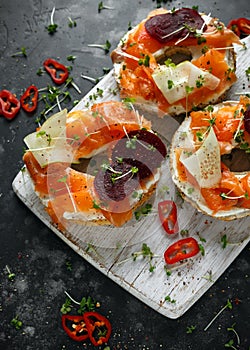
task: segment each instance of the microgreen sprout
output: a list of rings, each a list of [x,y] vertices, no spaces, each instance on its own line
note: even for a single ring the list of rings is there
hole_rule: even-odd
[[[174,83],[173,80],[169,80],[167,81],[168,87],[169,90],[173,88],[174,87]]]
[[[68,271],[72,271],[72,263],[70,261],[66,261],[66,267]]]
[[[73,62],[75,61],[76,57],[77,56],[70,55],[68,57],[67,55],[67,60]]]
[[[82,314],[86,311],[94,311],[97,305],[99,305],[92,297],[88,296],[89,297],[83,297],[80,302],[80,306],[78,310],[78,314]]]
[[[227,328],[227,331],[231,331],[235,334],[237,342],[238,347],[240,344],[240,339],[238,334],[234,327],[235,327],[235,322],[232,326]],[[231,348],[236,350],[236,347],[233,346],[234,342],[232,338],[230,341],[229,339],[229,342],[225,344],[225,347]]]
[[[95,78],[82,74],[81,75],[82,78],[91,82],[94,84],[96,84],[102,79],[103,79],[104,76],[110,72],[110,68],[104,67],[103,68],[103,73],[105,74],[97,78]]]
[[[202,256],[206,255],[205,254],[205,249],[203,245],[201,244],[199,244],[199,248]]]
[[[212,278],[212,270],[209,270],[207,275],[202,276],[202,278],[207,280],[208,281],[212,283],[214,282]]]
[[[186,331],[187,335],[188,334],[194,333],[193,332],[196,328],[196,326],[192,325],[191,326],[187,326]]]
[[[204,329],[204,331],[208,331],[207,330],[212,324],[219,316],[224,310],[228,308],[231,309],[232,309],[232,304],[230,300],[228,299],[226,304],[215,316]]]
[[[246,198],[246,194],[244,194],[240,196],[231,196],[229,195],[231,191],[230,191],[227,193],[224,192],[220,193],[220,197],[223,199],[229,199],[233,200],[235,199]]]
[[[98,13],[99,13],[104,9],[112,10],[115,8],[104,5],[102,1],[100,3],[99,1],[98,8]]]
[[[194,87],[186,86],[185,85],[185,90],[187,95],[191,93],[194,89]]]
[[[164,265],[164,269],[166,274],[169,278],[170,275],[171,277],[172,271],[168,269],[166,265]]]
[[[134,138],[129,138],[126,142],[126,148],[131,149],[136,149],[136,145],[137,137],[135,136],[132,137]]]
[[[61,309],[60,310],[62,314],[66,314],[70,312],[72,308],[71,301],[71,300],[68,296],[65,301],[62,305]]]
[[[6,265],[5,268],[7,272],[8,276],[8,279],[11,281],[13,281],[16,275],[14,274],[16,273],[11,272],[11,271],[8,265]]]
[[[54,97],[56,101],[56,103],[52,105],[51,106],[46,108],[44,112],[44,115],[46,115],[55,108],[58,107],[59,111],[61,111],[62,110],[61,105],[61,103],[67,99],[71,99],[70,93],[67,91],[63,92],[56,93]],[[53,94],[49,94],[48,96],[49,100],[51,98],[53,98]],[[60,99],[59,100],[59,95],[63,94],[62,95],[64,96]]]
[[[78,314],[82,314],[87,311],[93,311],[96,309],[94,308],[100,307],[100,303],[96,301],[91,297],[90,296],[84,297],[82,298],[80,302],[77,301],[71,297],[68,292],[65,291],[65,293],[67,297],[66,302],[62,305],[68,305],[69,303],[69,301],[71,301],[75,304],[79,306],[78,313]],[[62,307],[61,310],[63,309],[64,311],[64,307]]]
[[[147,54],[144,58],[140,58],[138,61],[139,66],[140,65],[144,65],[145,67],[149,67],[150,62],[150,58]]]
[[[227,343],[226,342],[224,346],[227,348],[230,348],[236,350],[238,349],[233,345],[234,343],[233,339],[230,339]]]
[[[76,21],[74,19],[73,21],[71,17],[68,17],[69,23],[68,21],[68,26],[71,28],[78,26],[77,25]]]
[[[175,30],[176,31],[172,31],[172,32],[167,34],[161,37],[163,38],[160,39],[164,39],[177,33],[183,30],[184,28],[185,30],[185,26],[181,26],[181,27]]]
[[[105,44],[88,44],[88,47],[91,47],[103,49],[106,52],[104,53],[108,53],[111,47],[111,43],[107,40],[106,40]]]
[[[40,67],[37,71],[36,73],[38,76],[42,76],[44,73],[45,72],[43,68]]]
[[[12,322],[10,322],[12,326],[13,326],[18,330],[22,328],[23,322],[20,320],[19,320],[18,316],[16,316],[10,321]]]
[[[93,201],[93,208],[96,209],[100,209],[101,208],[99,204],[98,205],[94,199]]]
[[[205,80],[205,77],[201,75],[200,75],[196,81],[196,86],[197,88],[201,88],[204,84]]]
[[[68,85],[73,87],[78,93],[79,94],[81,94],[81,91],[79,87],[77,86],[72,77],[68,77],[64,86],[64,90]]]
[[[173,63],[171,58],[169,58],[163,63],[168,67],[172,67],[172,68],[176,67],[175,63]]]
[[[152,272],[153,272],[156,266],[152,264],[152,260],[155,255],[151,250],[149,246],[145,243],[143,243],[140,251],[133,252],[132,255],[133,261],[137,261],[135,260],[140,256],[142,256],[144,259],[147,258],[149,262],[149,271]]]
[[[112,177],[111,175],[111,180],[114,184],[117,180],[119,180],[130,174],[131,174],[131,179],[135,173],[136,174],[139,170],[137,167],[131,167],[131,169],[125,173],[114,171],[113,171]]]
[[[54,6],[51,13],[50,22],[50,23],[46,28],[49,34],[53,35],[56,32],[58,25],[54,23],[54,18],[55,8]]]
[[[95,78],[82,74],[81,75],[82,78],[91,82],[94,84],[97,84],[99,82],[99,78]]]
[[[136,220],[139,220],[141,216],[145,216],[149,214],[150,212],[151,214],[152,208],[152,204],[148,203],[146,203],[145,206],[142,207],[134,213]]]
[[[225,233],[221,238],[222,248],[225,249],[228,243],[227,235]]]
[[[25,47],[21,47],[20,51],[17,52],[11,55],[11,57],[22,56],[24,56],[26,59],[27,55],[26,48]]]
[[[167,295],[164,300],[170,303],[175,304],[176,302],[176,300],[171,298],[170,295]]]

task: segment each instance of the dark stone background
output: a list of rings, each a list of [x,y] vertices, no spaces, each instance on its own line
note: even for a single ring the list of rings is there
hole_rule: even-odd
[[[172,320],[162,316],[129,294],[89,264],[66,245],[35,216],[31,212],[14,194],[11,185],[13,179],[22,166],[23,137],[36,129],[35,116],[28,116],[23,111],[11,122],[0,117],[0,211],[1,215],[0,230],[0,349],[11,350],[30,350],[93,349],[90,344],[77,343],[68,338],[61,326],[60,309],[65,300],[64,290],[68,291],[78,300],[85,295],[90,295],[101,302],[102,314],[108,314],[113,326],[113,332],[109,342],[110,349],[134,349],[201,350],[223,349],[230,339],[234,339],[234,346],[238,349],[249,349],[250,344],[249,299],[249,244],[214,285],[199,300],[189,311],[177,320]],[[157,6],[157,2],[150,0],[128,0],[124,1],[106,0],[103,4],[113,7],[112,11],[105,9],[98,13],[98,0],[79,0],[23,0],[0,0],[0,89],[6,88],[20,96],[24,88],[33,83],[40,88],[46,86],[50,81],[46,74],[40,77],[36,73],[44,60],[49,57],[59,58],[66,64],[66,56],[77,55],[71,74],[84,95],[92,88],[93,84],[81,78],[81,73],[96,78],[103,74],[103,67],[113,67],[110,58],[103,50],[86,47],[90,43],[104,43],[109,40],[114,48],[128,28],[129,24],[135,25]],[[219,1],[203,0],[196,3],[189,1],[161,1],[168,8],[199,5],[199,10],[217,16],[227,24],[231,18],[250,16],[249,5],[246,0],[223,0]],[[54,20],[58,25],[57,33],[50,36],[45,28],[49,23],[52,7],[56,7]],[[232,302],[232,310],[226,309],[207,331],[203,330],[213,317],[226,303],[229,298]],[[234,333],[226,329],[234,324],[241,340],[241,345],[237,347]],[[22,329],[16,330],[11,324],[11,320],[17,316],[23,323]],[[6,264],[16,275],[13,281],[9,281],[6,271]],[[27,57],[20,56],[12,57],[22,47],[26,47]],[[77,27],[69,28],[68,16],[77,22]],[[192,334],[186,334],[187,327],[195,324],[196,328]],[[71,89],[73,100],[81,98],[75,90]],[[72,267],[71,272],[66,268],[69,263]]]

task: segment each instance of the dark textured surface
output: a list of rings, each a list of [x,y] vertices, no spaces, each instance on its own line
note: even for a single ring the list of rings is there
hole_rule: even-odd
[[[0,230],[0,349],[11,350],[93,349],[89,343],[83,344],[72,341],[62,330],[60,318],[60,309],[65,300],[65,289],[78,300],[85,295],[90,295],[101,302],[101,313],[108,315],[113,326],[113,332],[109,343],[110,349],[148,349],[152,350],[163,349],[171,350],[200,349],[224,349],[229,340],[233,338],[235,349],[249,349],[250,344],[249,299],[249,244],[215,284],[199,300],[186,314],[177,320],[165,318],[133,297],[90,265],[58,238],[21,203],[12,191],[11,182],[22,166],[23,137],[36,128],[35,116],[28,116],[22,111],[11,123],[0,117],[0,206],[1,213]],[[77,55],[71,74],[84,95],[93,87],[92,83],[82,79],[81,74],[87,75],[97,78],[103,74],[103,67],[112,67],[109,55],[100,50],[87,47],[89,43],[104,43],[108,39],[114,48],[127,29],[130,21],[133,26],[144,18],[148,12],[156,7],[156,1],[147,0],[103,1],[104,5],[112,6],[112,10],[104,9],[98,14],[98,1],[83,0],[79,1],[67,0],[56,1],[46,0],[0,0],[0,89],[6,88],[20,96],[24,88],[34,82],[40,89],[50,83],[48,75],[39,76],[35,73],[47,57],[60,58],[61,63],[70,64],[65,58],[70,55]],[[204,0],[197,3],[173,1],[166,2],[165,6],[174,7],[199,5],[199,11],[211,12],[226,23],[233,17],[250,17],[249,5],[246,0],[212,1]],[[232,300],[233,310],[226,309],[207,331],[203,330],[217,312],[226,304],[228,299]],[[49,24],[52,7],[56,7],[54,20],[58,25],[57,33],[50,36],[44,27]],[[11,324],[11,320],[17,316],[23,323],[22,329],[16,330]],[[242,344],[238,348],[234,333],[228,330],[234,323]],[[26,47],[27,57],[20,56],[12,57],[22,47]],[[6,271],[6,264],[15,275],[14,281],[9,281]],[[73,28],[68,27],[68,16],[77,21],[77,26]],[[186,334],[187,327],[193,325],[197,327],[192,334]],[[79,99],[77,92],[71,89],[73,99]],[[66,266],[72,265],[71,272]]]

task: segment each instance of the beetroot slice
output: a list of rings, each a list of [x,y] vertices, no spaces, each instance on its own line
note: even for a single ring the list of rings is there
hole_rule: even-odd
[[[161,163],[166,156],[166,147],[159,137],[155,134],[146,130],[142,129],[133,131],[132,131],[126,136],[118,141],[112,151],[111,157],[112,161],[110,165],[105,169],[100,169],[96,175],[94,181],[94,187],[101,201],[105,203],[112,201],[118,202],[123,200],[130,195],[140,187],[140,181],[146,178],[152,174],[156,168],[160,167]],[[132,167],[138,169],[136,173],[131,172]]]
[[[101,201],[108,204],[110,200],[118,202],[123,200],[133,192],[137,189],[139,184],[138,173],[131,173],[132,165],[128,164],[124,162],[120,162],[116,161],[111,164],[110,167],[105,170],[101,169],[95,177],[94,182],[94,186],[97,193]]]
[[[145,27],[150,36],[162,43],[166,43],[171,41],[180,39],[184,38],[188,33],[190,37],[195,37],[196,31],[203,27],[203,30],[206,30],[206,25],[204,25],[204,21],[201,16],[196,10],[188,8],[183,8],[173,12],[157,15],[150,18],[145,22]]]
[[[140,179],[146,178],[152,174],[156,168],[160,167],[161,163],[166,156],[166,148],[164,144],[160,138],[155,134],[146,130],[143,129],[139,130],[132,131],[126,136],[117,142],[112,152],[112,161],[119,159],[123,159],[121,160],[132,166],[136,166],[139,170],[139,175]]]

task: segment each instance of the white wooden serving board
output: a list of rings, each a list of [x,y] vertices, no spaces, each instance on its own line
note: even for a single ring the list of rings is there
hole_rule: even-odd
[[[134,219],[121,228],[116,228],[108,226],[83,226],[71,223],[66,232],[61,232],[52,224],[39,199],[34,192],[29,176],[26,172],[20,171],[12,183],[14,191],[30,210],[67,244],[85,259],[123,288],[154,309],[167,317],[175,319],[184,314],[210,287],[221,275],[239,254],[249,241],[250,223],[250,217],[228,222],[216,220],[197,212],[191,205],[178,199],[168,168],[168,160],[162,167],[162,176],[155,195],[151,200],[153,207],[152,213],[138,220]],[[180,230],[197,239],[203,246],[205,250],[205,256],[199,255],[178,267],[172,268],[170,277],[167,275],[163,255],[167,247],[183,236],[168,236],[162,228],[157,214],[157,203],[164,199],[174,199],[177,203]],[[86,104],[92,101],[91,97],[99,89],[103,89],[103,95],[96,98],[95,102],[119,99],[118,95],[112,94],[116,86],[112,71],[82,99],[74,109],[85,108]],[[236,99],[235,94],[242,91],[242,82],[246,81],[245,70],[250,66],[249,55],[246,50],[238,47],[238,71],[239,83],[231,89],[228,99]],[[162,119],[153,116],[153,128],[163,136],[166,142],[170,142],[173,135],[179,124],[173,119],[169,117]],[[153,272],[149,272],[149,262],[147,258],[138,257],[134,262],[132,253],[140,251],[143,243],[147,244],[156,256],[151,262],[155,267]],[[221,237],[226,234],[228,243],[226,248],[222,248]],[[167,295],[174,302],[165,301]],[[250,40],[246,40],[246,45],[250,45]],[[200,240],[205,238],[205,242]]]

